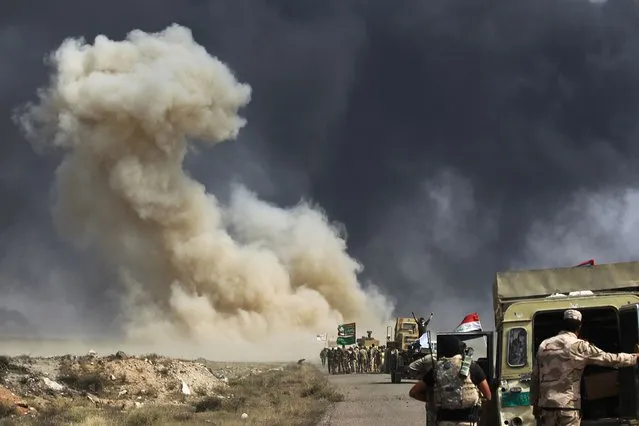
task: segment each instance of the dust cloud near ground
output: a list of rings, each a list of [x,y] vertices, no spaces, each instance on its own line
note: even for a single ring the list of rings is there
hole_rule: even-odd
[[[65,154],[56,172],[54,219],[63,237],[76,243],[79,250],[94,250],[101,260],[119,272],[121,289],[121,314],[125,320],[125,338],[116,349],[132,350],[135,345],[167,354],[178,352],[213,358],[226,357],[241,358],[251,354],[263,360],[291,353],[291,349],[316,354],[315,335],[335,330],[338,323],[356,321],[360,330],[372,329],[381,335],[393,307],[375,288],[365,290],[357,280],[361,265],[347,254],[345,236],[317,207],[305,202],[287,210],[262,202],[247,188],[235,187],[229,206],[224,206],[182,168],[186,154],[195,155],[194,145],[210,146],[235,138],[247,123],[238,113],[251,99],[251,86],[238,81],[230,69],[193,40],[190,29],[174,24],[158,34],[132,31],[124,41],[113,41],[98,35],[92,45],[78,39],[66,39],[51,57],[53,72],[50,85],[38,93],[39,101],[17,112],[15,118],[36,150],[59,149]]]

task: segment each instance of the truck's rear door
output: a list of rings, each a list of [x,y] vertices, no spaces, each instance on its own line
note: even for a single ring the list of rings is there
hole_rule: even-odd
[[[639,368],[637,366],[619,369],[619,416],[623,418],[639,419]],[[622,352],[631,353],[635,353],[639,340],[639,304],[632,304],[621,307],[619,311],[620,341],[620,348]]]

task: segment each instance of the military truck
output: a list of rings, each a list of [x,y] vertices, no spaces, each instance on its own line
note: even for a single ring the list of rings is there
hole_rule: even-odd
[[[541,342],[559,332],[563,313],[567,309],[577,309],[583,314],[581,336],[605,351],[633,353],[639,340],[639,262],[616,263],[595,265],[594,261],[585,266],[537,270],[500,272],[496,274],[493,288],[496,334],[495,376],[492,384],[494,405],[485,409],[482,423],[494,425],[535,425],[530,398],[530,385],[533,359]],[[614,369],[588,365],[582,375],[582,425],[639,425],[639,377],[637,367]]]
[[[379,340],[372,337],[372,331],[367,331],[367,336],[361,336],[363,337],[357,339],[356,341],[358,346],[361,347],[368,348],[373,346],[378,347],[379,347]]]
[[[417,322],[414,318],[406,317],[398,317],[396,319],[392,337],[387,339],[385,354],[385,372],[390,373],[392,383],[400,383],[403,378],[415,378],[413,372],[409,368],[410,363],[426,355],[425,351],[413,350],[410,346],[420,339]]]

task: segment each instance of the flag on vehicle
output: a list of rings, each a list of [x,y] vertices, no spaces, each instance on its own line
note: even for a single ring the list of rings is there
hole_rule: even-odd
[[[467,314],[457,328],[456,327],[455,332],[463,332],[482,331],[482,329],[479,316],[477,312]]]
[[[431,342],[431,338],[430,331],[426,331],[419,339],[419,343],[422,348],[430,348]]]

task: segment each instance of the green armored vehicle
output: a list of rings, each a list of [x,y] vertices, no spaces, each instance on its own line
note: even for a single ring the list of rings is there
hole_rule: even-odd
[[[485,409],[482,423],[489,425],[534,425],[530,396],[530,385],[533,359],[541,342],[559,332],[563,310],[578,309],[583,315],[581,336],[605,351],[633,353],[639,341],[639,262],[632,262],[595,265],[593,260],[576,267],[497,273],[493,286],[496,334],[495,376],[492,384],[493,404]],[[614,369],[589,365],[584,371],[582,385],[582,425],[639,425],[639,376],[637,368]]]

